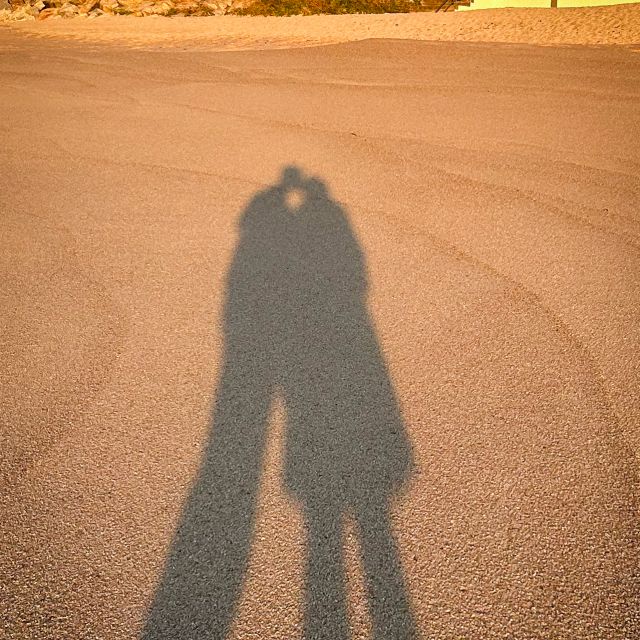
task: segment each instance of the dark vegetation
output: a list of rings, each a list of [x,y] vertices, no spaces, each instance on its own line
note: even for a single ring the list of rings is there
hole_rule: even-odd
[[[401,13],[428,11],[434,11],[441,2],[431,0],[281,0],[257,0],[247,6],[234,9],[231,13],[242,15],[285,16],[323,14],[350,14]]]

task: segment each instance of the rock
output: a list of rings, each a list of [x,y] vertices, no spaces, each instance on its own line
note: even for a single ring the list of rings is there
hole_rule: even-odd
[[[16,8],[11,11],[8,15],[8,19],[14,21],[31,20],[35,20],[39,12],[31,7],[32,6],[24,5]]]
[[[223,11],[221,2],[213,1],[206,1],[198,3],[198,15],[220,15]]]
[[[4,20],[24,20],[37,18],[43,20],[56,16],[68,18],[76,16],[88,17],[96,17],[105,13],[110,14],[132,14],[138,16],[157,16],[190,15],[198,16],[211,15],[221,15],[227,13],[235,7],[246,4],[248,0],[0,0],[0,17]],[[3,11],[3,7],[11,8]]]
[[[44,20],[53,16],[58,15],[58,10],[57,8],[49,7],[50,8],[46,8],[39,13],[37,17],[37,20]]]
[[[57,10],[59,15],[65,18],[69,18],[73,17],[79,13],[79,8],[75,5],[67,1],[61,8]]]
[[[89,14],[92,10],[96,9],[99,5],[99,0],[89,0],[83,4],[79,6],[79,13],[85,15]]]
[[[176,8],[173,2],[169,0],[166,0],[162,2],[155,2],[151,1],[142,3],[137,10],[138,13],[143,16],[156,15],[165,16],[175,14]]]
[[[118,0],[100,0],[99,4],[100,8],[104,13],[108,13],[113,14],[119,10],[119,4]]]
[[[194,0],[179,0],[176,4],[176,10],[187,15],[198,15],[200,11],[201,5],[200,3]]]

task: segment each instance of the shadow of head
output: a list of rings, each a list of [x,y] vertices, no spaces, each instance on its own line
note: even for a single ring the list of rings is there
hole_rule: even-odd
[[[293,165],[289,165],[284,168],[281,175],[280,186],[284,194],[285,203],[288,209],[292,213],[298,213],[308,201],[318,200],[328,200],[329,196],[327,187],[323,181],[315,177],[305,177],[302,171],[297,167]]]

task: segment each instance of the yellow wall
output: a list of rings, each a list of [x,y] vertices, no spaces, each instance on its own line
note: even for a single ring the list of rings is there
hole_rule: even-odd
[[[470,6],[458,6],[457,11],[484,9],[509,8],[551,8],[551,0],[473,0]],[[557,0],[557,7],[561,8],[576,7],[603,6],[622,4],[638,3],[640,0]]]

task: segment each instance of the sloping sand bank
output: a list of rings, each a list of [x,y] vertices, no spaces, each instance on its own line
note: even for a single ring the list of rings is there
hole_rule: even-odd
[[[627,45],[640,43],[640,4],[558,10],[540,9],[508,9],[465,12],[410,14],[297,16],[288,18],[224,16],[194,18],[149,18],[144,20],[128,16],[104,16],[93,20],[81,19],[10,23],[13,28],[37,36],[66,38],[88,42],[119,43],[131,46],[201,46],[207,48],[274,48],[336,43],[375,38],[390,38],[419,40],[518,43],[548,45]]]

